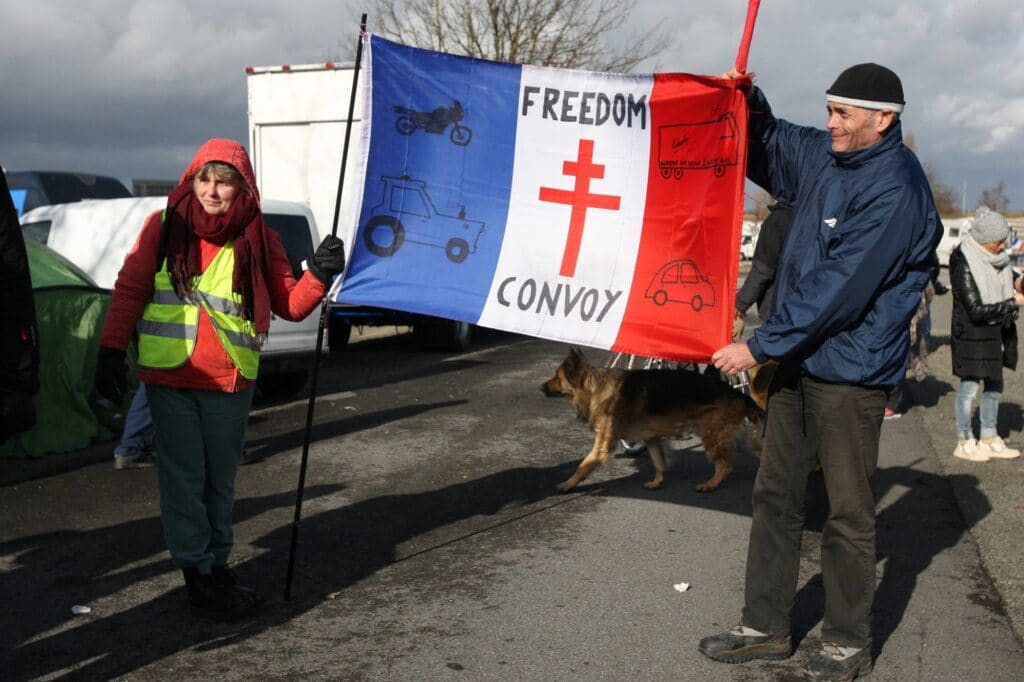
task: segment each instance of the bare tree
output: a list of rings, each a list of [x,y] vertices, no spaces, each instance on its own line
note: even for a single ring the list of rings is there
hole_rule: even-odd
[[[922,166],[931,189],[936,206],[940,215],[949,216],[960,213],[957,204],[957,196],[955,190],[941,179],[933,164],[923,162]],[[903,144],[917,155],[916,137],[910,130],[903,133]]]
[[[1002,213],[1006,213],[1011,201],[1005,194],[1005,183],[1001,179],[997,184],[982,191],[977,203],[978,206],[984,205],[995,211]]]
[[[635,0],[374,0],[370,23],[376,33],[402,43],[432,50],[513,63],[614,72],[628,72],[643,61],[664,51],[669,45],[667,34],[655,27],[636,36],[612,38],[624,25],[635,5]]]
[[[930,163],[926,163],[922,165],[931,188],[936,207],[940,215],[945,216],[950,216],[961,213],[960,209],[957,202],[958,198],[957,193],[954,188],[944,182],[940,177],[938,173]]]

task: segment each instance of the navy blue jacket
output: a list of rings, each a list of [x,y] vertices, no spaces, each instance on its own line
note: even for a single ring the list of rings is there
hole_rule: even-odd
[[[827,382],[891,388],[903,382],[909,355],[909,322],[918,307],[923,290],[938,265],[935,250],[943,230],[926,177],[914,153],[903,145],[900,122],[890,129],[878,143],[855,152],[833,153],[829,131],[796,125],[774,117],[762,92],[755,86],[748,95],[750,111],[748,177],[778,199],[796,207],[776,276],[773,313],[754,333],[747,346],[760,363],[771,357],[781,361],[799,361],[805,373]]]

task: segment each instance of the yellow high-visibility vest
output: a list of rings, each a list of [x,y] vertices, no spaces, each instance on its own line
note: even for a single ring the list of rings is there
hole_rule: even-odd
[[[154,291],[150,302],[146,306],[137,327],[139,335],[139,367],[158,369],[171,369],[183,366],[191,356],[195,347],[198,328],[200,306],[207,312],[217,336],[225,350],[243,377],[253,381],[258,374],[259,358],[254,324],[241,316],[241,296],[231,290],[234,265],[233,240],[228,240],[192,287],[195,302],[180,299],[175,292],[168,272],[166,258],[154,278]]]

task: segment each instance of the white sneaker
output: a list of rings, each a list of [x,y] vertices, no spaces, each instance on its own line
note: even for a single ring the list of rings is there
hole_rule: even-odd
[[[973,438],[965,440],[960,440],[956,448],[953,453],[953,456],[970,461],[977,462],[985,462],[989,460],[989,455],[979,447],[977,442]]]
[[[978,441],[978,449],[990,458],[1010,459],[1019,457],[1021,453],[1018,449],[1009,448],[999,436],[995,436],[990,438],[983,438]]]

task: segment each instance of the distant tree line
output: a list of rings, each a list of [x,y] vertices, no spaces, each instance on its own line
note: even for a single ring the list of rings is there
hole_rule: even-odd
[[[932,191],[935,202],[940,214],[944,216],[957,216],[973,212],[977,207],[984,205],[994,210],[1004,214],[1008,212],[1011,200],[1005,193],[1005,182],[1001,180],[991,187],[983,189],[973,205],[964,206],[961,195],[951,186],[944,181],[931,163],[925,162],[923,166]],[[916,141],[913,133],[907,132],[904,136],[904,143],[917,154]]]

